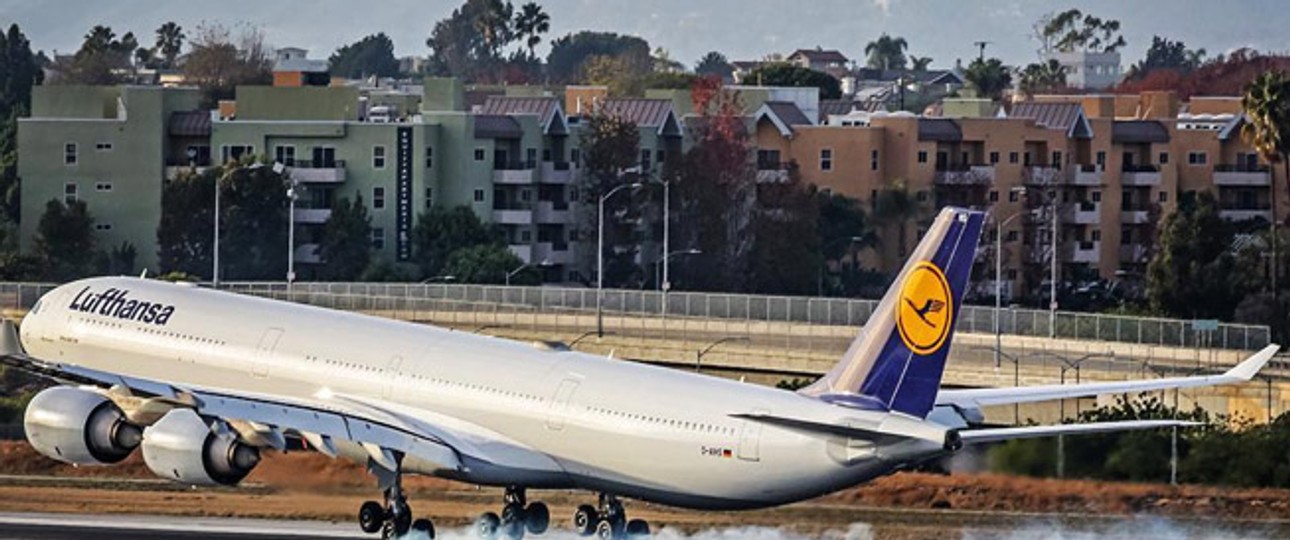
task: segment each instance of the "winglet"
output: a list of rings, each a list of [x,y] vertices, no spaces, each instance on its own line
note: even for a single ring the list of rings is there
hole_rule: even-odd
[[[1226,372],[1223,376],[1238,378],[1245,381],[1251,380],[1274,356],[1280,350],[1280,346],[1276,344],[1271,344],[1235,366]]]
[[[14,355],[23,354],[23,350],[19,338],[16,325],[10,319],[4,319],[0,326],[0,355]]]

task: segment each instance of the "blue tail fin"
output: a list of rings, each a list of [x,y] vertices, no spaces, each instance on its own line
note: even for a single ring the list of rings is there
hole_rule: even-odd
[[[804,394],[856,407],[895,411],[924,418],[934,404],[950,347],[958,312],[968,283],[984,220],[984,213],[957,208],[945,208],[940,213],[858,336],[840,361],[824,378],[800,391]]]

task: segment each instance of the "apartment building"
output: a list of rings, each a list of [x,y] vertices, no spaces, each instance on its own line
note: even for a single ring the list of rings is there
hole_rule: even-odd
[[[871,210],[880,193],[899,178],[921,209],[905,223],[907,243],[912,245],[937,207],[950,204],[990,210],[993,223],[1002,222],[1003,293],[1011,299],[1041,290],[1054,258],[1054,220],[1056,224],[1056,258],[1061,282],[1141,278],[1151,255],[1162,218],[1175,209],[1179,199],[1206,190],[1219,196],[1223,217],[1236,222],[1271,219],[1272,188],[1277,190],[1278,216],[1290,211],[1287,189],[1239,137],[1242,120],[1238,98],[1197,98],[1183,104],[1171,93],[1157,92],[1134,96],[1062,96],[1015,104],[1005,111],[984,104],[947,102],[942,111],[955,117],[921,117],[906,113],[850,113],[827,125],[813,125],[789,103],[766,104],[753,118],[759,176],[783,175],[792,162],[805,180],[825,189],[862,200]],[[885,237],[877,253],[867,254],[863,264],[894,272],[910,246]],[[994,250],[982,249],[977,261],[992,266]],[[992,279],[978,281],[982,294],[995,288]]]

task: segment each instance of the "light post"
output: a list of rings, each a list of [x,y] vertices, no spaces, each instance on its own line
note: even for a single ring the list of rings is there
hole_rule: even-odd
[[[441,275],[427,278],[420,281],[421,284],[435,283],[440,282],[451,282],[456,280],[456,276],[452,275]]]
[[[533,263],[524,263],[524,264],[505,274],[505,285],[509,287],[511,278],[520,272],[533,266]],[[538,267],[546,268],[552,266],[552,263],[548,260],[544,260],[537,264]]]
[[[697,353],[696,358],[696,365],[695,369],[698,373],[701,368],[701,361],[702,357],[716,347],[724,343],[735,341],[742,341],[746,342],[750,341],[750,338],[746,336],[729,336],[727,337],[723,337],[711,343]]]
[[[638,189],[641,185],[638,181],[630,184],[620,184],[599,198],[598,207],[598,231],[597,254],[597,287],[596,302],[597,324],[597,335],[603,338],[603,286],[604,268],[603,264],[604,228],[604,209],[605,203],[612,195],[625,188]]]
[[[843,242],[851,244],[864,242],[864,238],[860,236],[849,236],[851,237],[840,238],[826,244],[821,248],[821,253],[827,252],[829,248]],[[817,279],[817,296],[824,297],[823,288],[823,284],[824,272],[827,265],[828,261],[824,260],[818,270]]]
[[[296,180],[288,178],[287,183],[287,188],[286,195],[289,201],[288,232],[288,242],[287,257],[288,265],[286,277],[288,295],[291,294],[292,289],[295,278],[294,265],[294,251],[295,247],[294,238],[294,214],[295,206],[301,188]],[[273,168],[275,173],[282,174],[286,167],[280,163],[274,163]]]
[[[1000,366],[1001,358],[1010,361],[1014,366],[1014,379],[1013,388],[1020,387],[1019,380],[1019,366],[1021,358],[1007,353],[1003,353],[1000,348],[973,347],[976,349],[981,350],[989,349],[994,353],[996,373]],[[1019,418],[1019,403],[1014,403],[1014,425],[1020,425]]]
[[[662,280],[659,284],[659,289],[665,293],[670,290],[669,261],[671,253],[669,252],[670,232],[670,180],[665,179],[661,181],[663,185],[663,247]]]
[[[212,279],[213,287],[218,289],[219,285],[219,270],[220,266],[219,262],[220,250],[220,204],[221,180],[231,172],[227,170],[224,174],[215,176],[214,220],[213,245],[213,258]]]
[[[1002,221],[997,223],[995,244],[996,257],[995,272],[995,305],[994,320],[995,346],[995,366],[997,370],[1001,365],[1000,355],[1002,350],[1000,317],[1002,286],[1002,252],[1001,247],[1004,227],[1010,222],[1024,213],[1024,210],[1019,210]]]
[[[1065,386],[1066,372],[1072,368],[1075,372],[1077,386],[1080,381],[1080,367],[1083,362],[1095,358],[1115,360],[1115,352],[1086,354],[1072,360],[1057,354],[1046,352],[1038,352],[1034,356],[1049,356],[1056,359],[1063,364],[1060,368],[1060,385]],[[1064,478],[1064,435],[1059,434],[1057,442],[1057,477]],[[1059,401],[1060,420],[1065,421],[1065,397]],[[1076,406],[1078,412],[1078,400]]]

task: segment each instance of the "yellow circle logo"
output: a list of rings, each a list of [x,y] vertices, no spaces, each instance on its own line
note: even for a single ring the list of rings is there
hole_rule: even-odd
[[[950,287],[942,270],[933,263],[924,261],[915,265],[901,287],[896,314],[897,329],[905,345],[913,352],[920,355],[927,355],[937,352],[948,339],[953,310]]]

